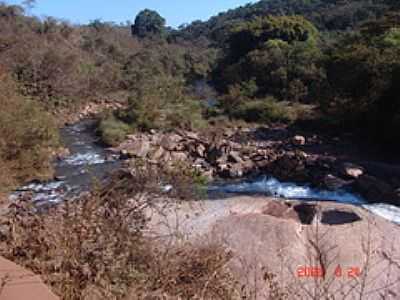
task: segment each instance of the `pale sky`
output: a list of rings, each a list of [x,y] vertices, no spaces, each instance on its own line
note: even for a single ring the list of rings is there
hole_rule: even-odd
[[[133,21],[137,13],[143,9],[147,8],[155,10],[161,14],[167,21],[167,25],[176,27],[184,23],[189,23],[195,20],[206,20],[212,16],[229,9],[238,7],[247,3],[256,1],[244,0],[201,0],[197,1],[191,0],[140,0],[118,0],[114,1],[98,0],[37,0],[36,6],[30,13],[40,17],[45,16],[50,16],[68,20],[74,23],[87,23],[92,20],[99,19],[103,21],[112,21],[118,23],[128,21]],[[21,0],[8,0],[4,1],[9,4],[21,4]]]

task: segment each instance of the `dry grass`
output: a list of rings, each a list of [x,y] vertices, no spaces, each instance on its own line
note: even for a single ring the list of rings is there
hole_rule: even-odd
[[[1,254],[9,259],[26,267],[41,275],[44,279],[62,299],[160,299],[167,295],[172,299],[234,299],[234,282],[226,266],[231,256],[224,249],[216,245],[210,245],[198,248],[188,245],[166,247],[154,239],[145,236],[146,227],[148,220],[144,212],[163,199],[165,195],[160,187],[163,183],[174,182],[177,187],[172,195],[174,199],[191,197],[187,187],[189,179],[185,181],[178,172],[167,172],[143,167],[136,169],[135,174],[120,172],[113,177],[112,182],[105,187],[95,189],[92,193],[72,202],[68,202],[41,211],[31,205],[29,199],[22,199],[10,206],[10,211],[3,221],[2,232]]]
[[[238,285],[230,271],[227,265],[232,255],[219,245],[208,245],[198,246],[187,244],[168,248],[158,249],[152,252],[153,256],[149,263],[148,269],[151,275],[147,276],[144,284],[134,286],[128,299],[239,299]]]
[[[57,144],[57,134],[55,125],[51,117],[30,101],[17,93],[17,86],[8,74],[3,71],[0,67],[0,143],[0,193],[5,191],[13,185],[36,178],[45,178],[51,173],[50,158],[50,148]]]

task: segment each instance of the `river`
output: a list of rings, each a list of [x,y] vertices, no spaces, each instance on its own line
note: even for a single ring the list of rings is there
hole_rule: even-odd
[[[109,173],[121,166],[121,162],[118,157],[110,157],[105,147],[100,144],[95,132],[95,120],[85,120],[60,129],[61,142],[70,150],[70,156],[54,161],[55,174],[57,179],[46,182],[32,182],[20,188],[12,194],[11,199],[30,193],[35,204],[39,205],[43,204],[58,203],[66,199],[70,200],[84,192],[89,191],[92,183],[104,180]],[[244,195],[261,194],[279,198],[309,200],[334,201],[361,206],[375,214],[394,222],[400,224],[400,208],[390,205],[381,203],[377,204],[368,204],[361,196],[346,190],[329,191],[316,189],[309,186],[286,182],[281,182],[274,178],[266,175],[250,180],[243,180],[236,182],[225,182],[221,184],[211,184],[208,191],[213,194],[222,193],[228,196],[238,194]]]
[[[34,202],[39,205],[53,203],[57,203],[66,199],[74,198],[83,192],[89,191],[91,186],[94,182],[101,181],[106,178],[108,173],[116,169],[120,166],[120,162],[118,158],[109,156],[105,147],[100,144],[95,133],[95,120],[85,120],[72,125],[64,127],[60,131],[61,140],[64,146],[69,149],[70,154],[62,159],[58,159],[54,161],[55,175],[56,179],[46,182],[32,182],[18,189],[12,196],[14,198],[26,193],[31,193]]]

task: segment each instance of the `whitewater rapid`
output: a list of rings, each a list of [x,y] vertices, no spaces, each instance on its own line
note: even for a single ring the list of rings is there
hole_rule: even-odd
[[[306,200],[333,201],[360,206],[374,214],[386,219],[397,224],[400,224],[400,208],[395,206],[383,203],[373,204],[369,204],[362,196],[347,190],[341,189],[333,191],[325,190],[314,188],[308,185],[302,185],[290,182],[282,182],[273,177],[265,176],[257,178],[258,179],[233,183],[214,185],[209,187],[210,192],[219,192],[231,194],[263,194],[279,198]]]
[[[57,203],[66,199],[72,199],[84,191],[88,191],[94,180],[99,180],[106,178],[107,174],[120,166],[118,159],[108,157],[106,150],[103,146],[98,144],[93,121],[87,120],[61,129],[61,137],[64,144],[70,151],[70,155],[55,162],[56,180],[45,182],[32,182],[20,188],[11,195],[12,200],[27,193],[31,195],[34,202],[39,204],[46,203]],[[395,223],[400,224],[400,208],[382,203],[370,204],[361,196],[348,190],[337,190],[333,191],[317,189],[307,185],[303,185],[290,182],[282,182],[270,176],[262,176],[253,180],[248,180],[232,183],[226,183],[215,185],[210,185],[207,189],[211,192],[234,194],[263,194],[277,198],[307,200],[332,201],[360,206],[373,213]],[[162,188],[167,192],[174,188],[171,184]]]
[[[104,179],[109,172],[119,167],[119,163],[118,158],[109,156],[103,146],[98,143],[98,138],[95,133],[95,122],[92,120],[84,120],[73,125],[64,127],[60,132],[61,139],[65,147],[67,147],[70,153],[67,157],[55,161],[54,166],[57,180],[53,180],[46,182],[32,182],[20,188],[11,195],[12,200],[24,195],[28,194],[32,197],[32,201],[36,204],[58,203],[66,199],[71,199],[90,189],[91,184],[95,181]]]

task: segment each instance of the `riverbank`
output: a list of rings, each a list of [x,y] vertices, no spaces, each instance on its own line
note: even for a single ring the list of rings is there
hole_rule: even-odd
[[[65,148],[63,155],[56,156],[53,161],[54,174],[53,179],[46,181],[34,181],[24,186],[18,188],[12,195],[12,199],[25,195],[31,195],[33,203],[37,205],[59,203],[64,200],[70,201],[78,196],[83,192],[89,192],[93,184],[97,183],[99,184],[107,178],[111,172],[117,170],[120,166],[120,161],[115,157],[109,154],[96,135],[96,121],[93,119],[86,119],[60,129],[60,134],[61,142]]]
[[[62,128],[60,134],[67,151],[54,162],[55,180],[44,182],[33,182],[18,189],[12,198],[29,193],[33,195],[33,200],[36,204],[57,203],[63,200],[75,198],[83,192],[88,192],[93,183],[105,180],[109,174],[120,168],[133,169],[142,162],[163,167],[180,165],[192,170],[203,183],[208,180],[209,197],[220,192],[231,194],[261,194],[293,199],[331,200],[344,203],[365,204],[368,209],[395,222],[400,221],[400,210],[396,207],[398,203],[397,184],[400,180],[400,172],[393,172],[397,166],[369,160],[367,153],[358,148],[346,137],[311,133],[300,129],[281,126],[228,127],[223,129],[210,128],[208,132],[197,132],[178,130],[170,132],[154,131],[126,136],[126,140],[117,147],[108,149],[104,147],[96,134],[96,120],[85,120]]]
[[[331,191],[347,191],[360,195],[370,203],[384,203],[398,206],[400,202],[400,195],[398,191],[400,184],[400,167],[380,160],[353,141],[351,137],[320,133],[284,126],[253,126],[255,127],[211,128],[204,132],[197,132],[178,130],[170,132],[154,131],[147,133],[139,133],[127,136],[126,140],[117,147],[109,149],[111,152],[126,160],[125,166],[134,165],[136,161],[146,161],[151,164],[157,165],[173,165],[181,161],[210,181],[221,178],[225,180],[230,180],[234,179],[238,181],[251,177],[266,175],[276,178],[282,182],[292,182],[301,185],[308,185],[315,189]]]

